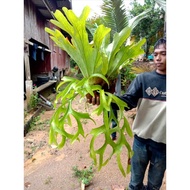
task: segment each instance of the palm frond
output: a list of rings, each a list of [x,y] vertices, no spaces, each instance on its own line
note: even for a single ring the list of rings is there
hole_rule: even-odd
[[[126,12],[125,5],[123,1],[124,0],[103,0],[103,4],[101,8],[102,9],[102,13],[104,17],[104,25],[112,29],[111,34],[112,38],[114,33],[119,32],[128,25],[128,18]]]
[[[165,11],[166,11],[166,0],[155,0],[156,3]]]

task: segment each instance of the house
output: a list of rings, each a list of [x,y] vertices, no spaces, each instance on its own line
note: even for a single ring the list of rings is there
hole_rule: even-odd
[[[54,42],[50,39],[49,34],[45,32],[45,26],[50,28],[55,27],[48,21],[53,18],[52,12],[58,9],[62,11],[62,7],[67,7],[68,9],[72,9],[72,4],[70,0],[24,0],[24,93],[26,97],[27,105],[28,105],[31,95],[34,91],[39,92],[43,92],[43,90],[49,87],[53,87],[61,78],[64,74],[64,71],[70,67],[70,58],[66,52],[55,46]],[[67,36],[66,32],[64,35]],[[36,86],[36,88],[33,87]]]

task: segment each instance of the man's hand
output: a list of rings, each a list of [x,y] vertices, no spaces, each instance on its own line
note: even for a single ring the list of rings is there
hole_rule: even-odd
[[[89,103],[93,105],[99,105],[100,103],[100,94],[96,91],[94,91],[94,98],[92,95],[88,94],[86,96],[88,104]],[[112,80],[111,82],[110,80],[110,86],[106,85],[108,84],[104,82],[106,81],[100,82],[102,83],[98,84],[102,86],[102,89],[104,89],[104,91],[109,92],[113,94],[115,91],[116,80]]]
[[[86,96],[88,104],[89,103],[93,105],[99,105],[100,103],[100,97],[98,92],[94,91],[94,98],[92,95],[88,94]]]

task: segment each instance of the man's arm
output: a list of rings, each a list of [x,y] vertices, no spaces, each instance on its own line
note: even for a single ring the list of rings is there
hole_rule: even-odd
[[[125,108],[126,112],[127,111],[136,107],[139,99],[140,98],[142,97],[142,88],[141,84],[142,84],[140,76],[137,76],[132,82],[128,88],[125,94],[121,95],[122,96],[116,95],[114,96],[116,96],[122,100],[127,103],[128,107]],[[87,102],[92,103],[94,106],[95,104],[99,105],[100,98],[98,93],[95,93],[94,99],[93,96],[87,97]],[[111,105],[112,109],[119,110],[119,108],[116,104],[112,102]],[[93,98],[93,102],[92,99],[92,97]]]
[[[141,84],[142,84],[140,76],[139,76],[135,78],[130,85],[127,90],[126,93],[120,96],[117,95],[117,97],[124,101],[126,104],[127,102],[128,107],[125,107],[126,112],[127,111],[132,109],[136,107],[139,99],[140,98],[142,97],[142,88]],[[116,103],[111,103],[111,107],[114,109],[118,110],[119,108]]]

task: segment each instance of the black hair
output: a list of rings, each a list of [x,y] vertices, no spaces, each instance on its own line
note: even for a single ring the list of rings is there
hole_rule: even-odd
[[[154,51],[159,45],[164,44],[166,45],[166,38],[161,38],[155,43],[154,47]]]

